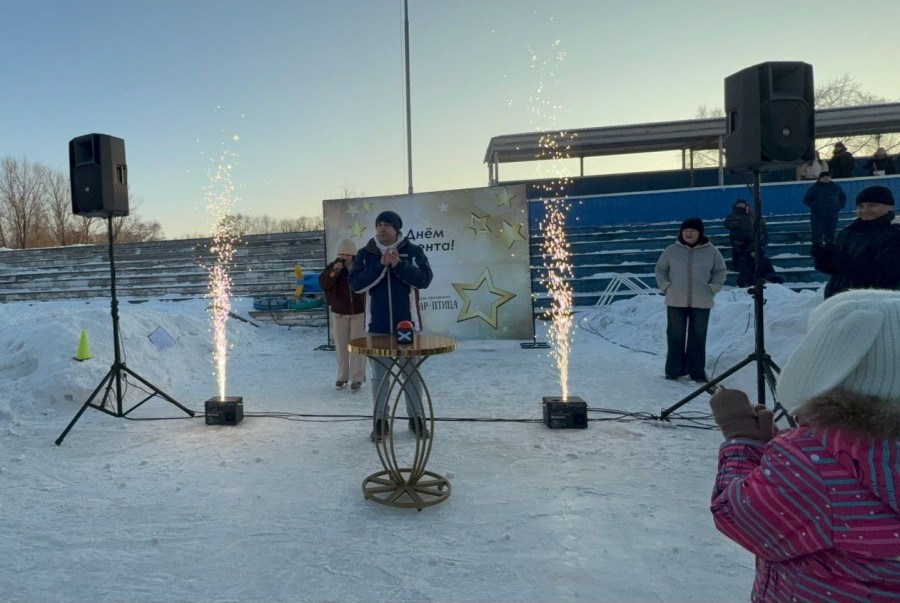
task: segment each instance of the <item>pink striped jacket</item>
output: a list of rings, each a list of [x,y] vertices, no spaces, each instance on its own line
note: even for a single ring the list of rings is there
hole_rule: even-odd
[[[756,556],[756,576],[752,591],[753,602],[820,602],[825,603],[875,601],[900,603],[900,513],[897,496],[900,489],[900,439],[860,436],[840,427],[800,427],[784,431],[766,444],[756,440],[737,439],[726,441],[719,450],[719,466],[711,507],[717,529]]]

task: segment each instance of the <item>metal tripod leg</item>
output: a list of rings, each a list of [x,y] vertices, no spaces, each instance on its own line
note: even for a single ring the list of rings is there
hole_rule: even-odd
[[[767,356],[763,362],[765,378],[771,394],[773,402],[774,419],[777,421],[783,418],[787,421],[790,427],[796,427],[796,423],[794,419],[786,409],[780,404],[775,396],[777,380],[774,372],[780,372],[780,368]]]
[[[116,295],[116,274],[114,254],[114,240],[112,222],[112,215],[107,215],[107,223],[110,269],[111,311],[113,338],[114,361],[110,369],[75,416],[55,442],[59,446],[68,433],[87,408],[91,407],[116,417],[124,417],[132,411],[154,396],[158,395],[179,408],[191,417],[196,416],[194,412],[179,403],[148,381],[127,367],[121,359],[119,328],[118,301]],[[123,404],[124,394],[122,384],[122,373],[130,374],[144,385],[152,390],[151,394],[127,411],[123,411]],[[105,387],[104,401],[108,399],[115,384],[115,412],[105,408],[105,404],[98,405],[94,404],[94,400],[100,391]]]
[[[663,410],[660,415],[660,420],[668,420],[667,417],[673,412],[686,404],[702,393],[714,393],[718,384],[725,379],[756,359],[755,354],[752,354],[733,367],[699,388],[673,405]]]
[[[195,417],[195,412],[184,406],[122,363],[114,364],[110,369],[55,442],[59,446],[87,408],[91,407],[115,417],[125,417],[134,410],[153,397],[158,396],[173,404],[191,417]],[[122,411],[122,403],[124,396],[121,391],[121,386],[117,386],[115,412],[106,408],[104,404],[95,404],[94,400],[105,386],[104,401],[108,398],[114,385],[121,377],[121,373],[126,373],[131,375],[145,386],[151,389],[152,393],[127,411]]]
[[[754,277],[754,287],[748,290],[754,297],[754,317],[755,351],[745,359],[712,381],[670,407],[662,411],[659,419],[664,420],[673,412],[703,392],[714,393],[718,383],[751,362],[757,362],[756,372],[757,376],[757,399],[759,404],[765,405],[765,390],[767,384],[772,396],[777,419],[785,416],[791,427],[796,426],[793,419],[775,398],[776,373],[781,371],[765,351],[763,311],[765,280],[761,275],[761,261],[763,248],[760,224],[762,223],[762,203],[760,195],[760,170],[753,170],[754,219],[753,246],[755,260]]]
[[[86,401],[61,434],[55,441],[55,445],[60,445],[68,433],[88,407],[93,407],[109,414],[113,414],[101,406],[93,405],[92,402],[103,387],[107,386],[107,395],[112,386],[116,367],[112,367],[107,373]]]
[[[122,416],[126,416],[155,395],[157,395],[174,405],[192,417],[196,415],[194,412],[181,404],[148,381],[126,366],[122,364],[121,370],[131,375],[143,384],[151,389],[153,393],[127,411],[124,412]]]

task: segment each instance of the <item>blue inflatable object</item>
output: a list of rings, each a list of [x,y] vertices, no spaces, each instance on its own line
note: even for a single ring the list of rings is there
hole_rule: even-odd
[[[299,299],[290,300],[287,305],[287,309],[294,310],[309,310],[319,308],[322,306],[322,302],[318,299],[311,297],[304,297]]]
[[[253,305],[255,310],[263,311],[280,310],[286,309],[288,305],[288,300],[284,297],[271,296],[271,297],[254,298]]]
[[[314,273],[310,274],[304,274],[302,281],[303,285],[303,293],[321,293],[323,291],[319,283],[319,273]]]

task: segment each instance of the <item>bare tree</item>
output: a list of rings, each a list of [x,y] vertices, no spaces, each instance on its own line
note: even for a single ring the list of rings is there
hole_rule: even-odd
[[[297,232],[319,230],[323,229],[323,220],[321,216],[276,219],[266,215],[260,216],[248,216],[241,214],[232,214],[224,218],[229,226],[230,231],[235,233],[240,237],[251,235]]]
[[[32,163],[25,158],[19,160],[8,156],[0,160],[0,203],[3,207],[0,217],[5,246],[23,249],[31,245],[35,237],[37,227],[43,224],[44,210],[42,203],[42,194],[47,168],[38,163]]]
[[[129,191],[128,196],[129,212],[127,216],[115,216],[112,220],[113,239],[119,243],[133,243],[160,240],[164,239],[161,225],[157,221],[145,222],[139,216],[137,210],[142,202],[135,199]],[[102,241],[108,240],[108,231],[104,234],[96,233],[91,238]]]
[[[113,226],[115,241],[118,243],[134,243],[163,240],[164,239],[162,227],[157,221],[144,221],[135,213],[129,213],[129,216],[117,217],[113,219]]]
[[[70,185],[68,175],[39,163],[7,156],[0,160],[0,245],[19,248],[90,243],[101,243],[106,241],[107,230],[103,221],[74,215],[72,211]],[[163,232],[159,223],[142,221],[135,210],[138,203],[134,203],[129,194],[129,205],[132,209],[128,216],[113,218],[114,237],[121,242],[136,242],[163,239]]]
[[[854,81],[847,73],[816,88],[816,108],[820,109],[870,105],[888,102],[886,98],[863,90],[860,84]],[[839,138],[817,139],[816,146],[817,150],[830,149],[837,141],[842,141],[851,153],[862,156],[871,155],[879,147],[884,147],[889,150],[897,147],[900,142],[900,138],[896,133],[884,132],[870,135]]]
[[[102,221],[82,216],[73,216],[73,228],[70,239],[70,244],[84,244],[102,242],[102,237],[106,231]]]
[[[356,186],[354,185],[343,185],[341,188],[341,199],[357,199],[365,196],[365,191],[357,191]]]
[[[889,102],[883,97],[863,90],[861,86],[848,73],[815,87],[815,109],[824,109],[878,104]],[[889,150],[900,145],[900,137],[895,133],[881,133],[872,135],[841,138],[825,138],[816,140],[816,150],[830,149],[838,140],[842,140],[850,151],[859,155],[871,155],[879,145]],[[694,152],[694,167],[709,167],[718,165],[718,153],[713,151]],[[726,112],[720,107],[712,107],[702,105],[698,107],[696,117],[700,119],[718,117],[724,118]]]
[[[53,245],[62,246],[78,243],[86,243],[91,239],[86,232],[84,237],[79,236],[82,225],[78,223],[79,217],[75,216],[72,211],[72,199],[69,178],[59,170],[48,170],[43,185],[43,198],[46,209],[47,225],[48,234]],[[89,224],[88,220],[81,218],[79,219]]]
[[[815,88],[815,108],[822,109],[878,104],[886,102],[885,98],[863,90],[860,84],[853,80],[851,76],[846,73]]]
[[[282,219],[278,225],[278,232],[286,233],[291,232],[301,232],[321,230],[324,228],[324,222],[322,216],[301,216],[301,217],[289,219]]]

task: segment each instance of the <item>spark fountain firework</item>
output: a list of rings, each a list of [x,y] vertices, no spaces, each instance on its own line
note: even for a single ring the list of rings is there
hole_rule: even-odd
[[[569,180],[560,174],[559,160],[568,159],[572,133],[554,129],[560,106],[544,97],[545,77],[554,78],[555,66],[565,60],[566,54],[560,49],[561,42],[557,40],[551,44],[552,60],[541,61],[536,53],[532,51],[532,68],[539,71],[540,76],[536,92],[530,98],[532,113],[550,127],[540,128],[544,133],[539,141],[540,152],[535,159],[546,161],[551,159],[558,172],[543,188],[546,195],[544,201],[545,214],[539,228],[543,232],[542,255],[547,271],[543,282],[551,299],[549,336],[551,353],[558,371],[563,402],[568,399],[568,368],[573,324],[570,250],[565,230],[566,217],[571,206],[565,195],[565,190]]]
[[[572,274],[569,245],[565,232],[565,219],[570,206],[565,197],[555,197],[544,200],[545,215],[540,227],[544,235],[542,243],[542,254],[547,271],[545,285],[551,298],[549,338],[551,343],[551,353],[556,364],[559,375],[562,399],[568,399],[568,366],[573,318],[572,307],[572,292],[570,282]]]
[[[226,328],[231,309],[231,299],[232,282],[228,270],[232,262],[238,235],[230,213],[237,200],[231,177],[231,171],[237,158],[237,154],[226,149],[217,158],[215,167],[210,169],[210,183],[206,190],[207,210],[214,216],[214,222],[210,252],[214,254],[215,262],[209,269],[209,280],[208,295],[212,302],[211,314],[213,331],[213,356],[214,372],[218,386],[220,399],[225,400],[226,374],[228,345]],[[234,136],[232,140],[236,143],[240,137]]]

